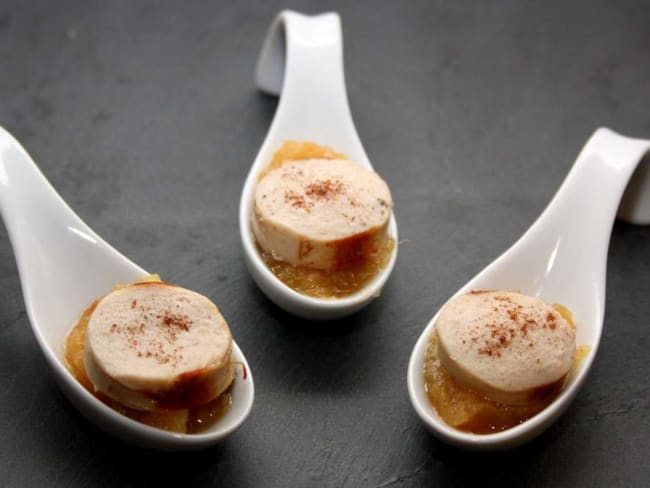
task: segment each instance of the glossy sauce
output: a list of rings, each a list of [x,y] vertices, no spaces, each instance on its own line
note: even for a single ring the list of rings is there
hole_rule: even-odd
[[[80,319],[67,337],[64,358],[69,369],[82,386],[104,403],[116,411],[132,419],[147,425],[169,431],[181,433],[198,433],[208,428],[225,415],[230,408],[232,399],[231,391],[232,385],[223,393],[215,399],[204,405],[190,409],[176,409],[165,412],[145,412],[128,408],[111,399],[100,392],[95,390],[86,373],[84,362],[84,352],[86,331],[89,319],[99,300],[97,300],[89,308],[85,310]]]
[[[325,270],[293,265],[276,259],[269,253],[262,251],[258,245],[258,250],[267,267],[286,285],[303,294],[317,298],[341,298],[354,294],[371,282],[388,263],[395,247],[395,241],[379,235],[372,236],[361,234],[336,243],[337,252],[335,269]],[[275,154],[269,166],[260,173],[259,180],[272,170],[297,160],[316,159],[347,159],[346,155],[336,152],[328,147],[311,142],[293,141],[286,141]]]
[[[272,272],[285,284],[298,292],[317,298],[339,298],[351,295],[363,288],[376,277],[381,270],[385,268],[389,261],[396,243],[393,239],[389,239],[379,247],[372,250],[367,259],[359,264],[334,270],[324,270],[292,265],[286,262],[277,260],[270,254],[258,249],[263,260]]]
[[[458,383],[445,372],[440,363],[437,353],[436,336],[434,332],[429,339],[424,354],[424,372],[425,389],[431,405],[447,424],[461,431],[479,434],[489,434],[505,430],[515,426],[534,416],[545,408],[559,395],[568,374],[559,381],[542,387],[537,390],[530,403],[523,405],[509,405],[493,401]],[[573,371],[579,366],[591,349],[587,346],[581,346],[576,349]],[[570,312],[560,304],[553,307],[571,324],[575,326]]]

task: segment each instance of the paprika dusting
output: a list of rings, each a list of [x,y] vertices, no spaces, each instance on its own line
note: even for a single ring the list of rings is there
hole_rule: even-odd
[[[392,206],[392,200],[387,186],[376,173],[351,162],[343,155],[329,148],[310,142],[287,141],[275,154],[268,168],[261,173],[255,195],[255,210],[250,222],[261,257],[270,270],[284,283],[298,292],[317,298],[339,298],[351,295],[360,290],[376,277],[389,262],[395,247],[395,242],[388,234],[388,223]]]

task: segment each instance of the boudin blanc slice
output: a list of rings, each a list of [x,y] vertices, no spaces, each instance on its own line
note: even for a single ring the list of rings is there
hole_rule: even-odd
[[[232,338],[229,328],[215,305],[207,298],[195,292],[169,284],[152,282],[134,284],[112,291],[99,301],[89,320],[86,337],[84,362],[89,378],[97,390],[125,406],[138,410],[161,411],[195,407],[207,403],[222,393],[234,379],[234,368],[231,362]]]
[[[495,401],[510,404],[526,403],[545,388],[556,386],[567,374],[574,361],[576,347],[574,326],[561,315],[557,310],[540,299],[514,292],[492,291],[481,291],[455,297],[446,304],[436,322],[435,331],[437,335],[438,353],[443,368],[455,380]]]
[[[252,217],[252,229],[260,247],[276,259],[285,261],[293,265],[321,269],[343,269],[364,262],[388,239],[387,227],[393,203],[387,184],[376,173],[348,160],[340,159],[307,159],[288,163],[270,171],[258,183],[255,194],[255,208]]]

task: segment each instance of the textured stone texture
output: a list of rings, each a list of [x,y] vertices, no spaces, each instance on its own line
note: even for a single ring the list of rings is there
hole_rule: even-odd
[[[649,84],[650,9],[646,1],[518,2],[337,2],[297,1],[292,6],[309,14],[335,8],[343,17],[347,82],[355,121],[370,158],[392,188],[402,242],[396,270],[381,299],[352,318],[333,324],[309,324],[285,315],[266,300],[247,275],[240,252],[237,219],[239,190],[273,115],[276,100],[257,93],[252,82],[255,59],[267,26],[283,2],[112,2],[3,0],[0,4],[0,122],[22,142],[63,197],[104,238],[144,268],[215,299],[256,374],[256,404],[248,422],[223,444],[196,454],[173,455],[139,451],[112,440],[85,421],[60,394],[38,351],[25,314],[13,256],[4,227],[0,225],[0,485],[5,486],[154,486],[175,481],[181,486],[460,486],[497,481],[514,486],[645,486],[650,478],[650,399],[648,319],[650,312],[650,229],[616,223],[611,240],[606,321],[600,350],[588,382],[564,416],[540,438],[516,451],[491,455],[467,454],[438,443],[423,427],[411,409],[406,390],[406,367],[413,343],[435,310],[461,285],[512,243],[543,210],[591,131],[603,124],[629,135],[650,137]]]

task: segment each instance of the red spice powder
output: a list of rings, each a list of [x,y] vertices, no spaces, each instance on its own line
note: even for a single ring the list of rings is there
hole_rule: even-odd
[[[551,330],[555,330],[557,326],[555,319],[555,316],[550,312],[549,312],[546,317],[547,321],[545,325],[546,326],[547,325]]]
[[[312,198],[326,198],[330,199],[342,193],[344,185],[339,179],[327,179],[325,180],[321,180],[307,185],[305,193],[308,196]]]
[[[499,302],[498,306],[492,308],[493,312],[503,313],[512,321],[507,326],[504,322],[486,324],[489,331],[488,339],[483,341],[483,345],[478,350],[479,354],[491,356],[501,357],[501,350],[509,347],[517,336],[523,337],[527,337],[530,329],[538,326],[556,328],[555,316],[549,312],[546,317],[544,324],[538,324],[536,320],[521,307],[523,306],[514,304],[509,297],[499,295],[493,298]],[[476,330],[475,335],[471,338],[474,343],[478,342],[483,335],[482,331]],[[532,348],[536,345],[532,342],[528,342],[528,347]]]
[[[300,208],[304,209],[308,211],[313,207],[313,204],[305,199],[304,196],[292,191],[286,191],[284,197],[285,203],[295,208]]]
[[[157,338],[151,341],[142,341],[141,339],[145,333],[145,324],[142,322],[135,324],[124,325],[120,326],[114,323],[110,325],[109,332],[112,334],[117,334],[123,336],[131,349],[135,350],[138,357],[143,358],[153,358],[160,364],[164,364],[171,363],[176,364],[184,358],[179,352],[179,348],[175,347],[170,353],[164,344],[170,345],[177,341],[178,333],[189,330],[193,322],[185,315],[174,314],[166,310],[163,315],[156,315],[160,330],[163,334],[160,339]]]

